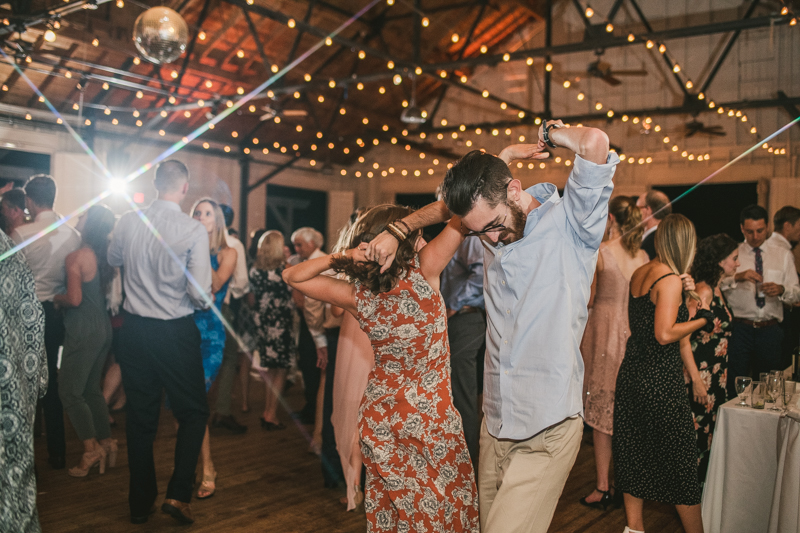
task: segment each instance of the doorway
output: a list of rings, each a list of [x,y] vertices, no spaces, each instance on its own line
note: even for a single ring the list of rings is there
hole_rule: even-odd
[[[740,230],[739,215],[742,209],[749,205],[758,203],[757,181],[743,183],[702,185],[674,203],[672,213],[681,213],[694,223],[697,232],[698,240],[708,236],[724,232],[738,242],[744,241],[743,236]],[[673,201],[692,187],[690,186],[655,186],[653,188],[663,192]]]

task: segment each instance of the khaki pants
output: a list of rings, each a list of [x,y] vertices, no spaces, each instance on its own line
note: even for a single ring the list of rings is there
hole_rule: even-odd
[[[481,426],[479,472],[479,497],[481,529],[483,533],[546,533],[570,471],[576,459],[580,446],[583,424],[581,417],[567,419],[550,427],[529,439],[520,441],[495,438],[488,433],[485,418]]]

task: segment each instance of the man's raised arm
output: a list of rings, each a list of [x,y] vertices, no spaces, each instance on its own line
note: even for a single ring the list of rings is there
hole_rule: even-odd
[[[437,201],[418,210],[400,220],[399,224],[402,229],[407,230],[409,234],[414,231],[428,226],[444,222],[450,219],[451,215],[443,201]],[[399,244],[398,240],[387,231],[384,231],[368,244],[365,255],[368,260],[377,262],[383,267],[382,272],[390,267],[394,259]]]

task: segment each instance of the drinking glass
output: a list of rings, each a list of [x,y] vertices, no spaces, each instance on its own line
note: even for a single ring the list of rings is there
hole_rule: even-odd
[[[751,407],[755,409],[764,409],[765,401],[765,383],[759,381],[759,382],[752,382],[751,403]]]
[[[735,380],[736,391],[740,401],[737,405],[742,406],[747,406],[746,397],[746,391],[748,386],[752,383],[752,378],[745,376],[738,376]]]
[[[778,403],[779,403],[783,396],[782,386],[783,384],[783,376],[781,371],[774,370],[769,373],[767,384],[767,392],[772,401],[772,406],[769,410],[775,411],[779,411]]]
[[[768,387],[766,385],[769,380],[769,372],[760,372],[759,375],[759,382],[764,383],[765,385],[765,391],[764,390],[765,397],[765,401],[769,404],[772,400],[770,396]]]

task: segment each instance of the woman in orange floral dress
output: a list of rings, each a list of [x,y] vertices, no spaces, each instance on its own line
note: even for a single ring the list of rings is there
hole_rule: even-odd
[[[342,254],[310,260],[284,271],[284,279],[293,287],[310,297],[341,307],[355,316],[370,339],[376,359],[360,408],[359,431],[367,478],[365,502],[369,531],[479,532],[477,493],[472,466],[464,438],[461,419],[452,402],[445,306],[439,291],[439,275],[463,239],[457,219],[453,220],[436,239],[418,252],[419,232],[413,232],[400,244],[394,264],[382,274],[377,263],[367,262],[364,256],[365,243],[383,231],[388,224],[409,214],[410,209],[387,205],[371,208],[353,224],[350,242],[363,244]],[[345,274],[350,281],[337,280],[320,274],[331,268]]]

